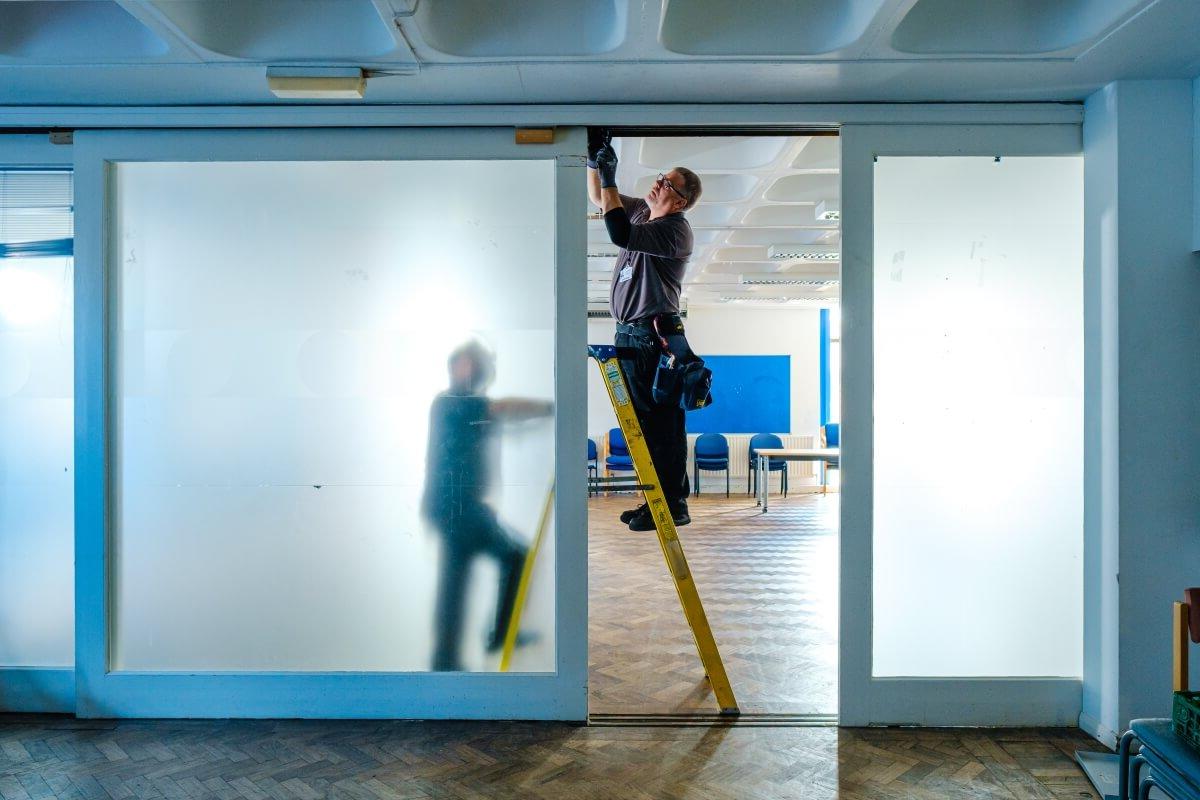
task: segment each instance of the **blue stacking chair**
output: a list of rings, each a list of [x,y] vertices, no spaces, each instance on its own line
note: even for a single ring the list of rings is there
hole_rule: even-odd
[[[598,448],[596,442],[592,439],[588,437],[587,444],[587,469],[589,480],[588,490],[589,495],[594,493],[595,489],[593,479],[598,478],[599,473],[598,456]]]
[[[608,442],[609,454],[605,461],[605,467],[606,475],[615,472],[635,472],[631,456],[621,429],[617,427],[609,430]]]
[[[694,445],[694,476],[695,494],[700,495],[700,474],[701,470],[710,471],[724,471],[726,476],[726,496],[729,497],[730,490],[729,465],[729,449],[727,439],[720,433],[704,433],[697,438]]]
[[[756,466],[758,449],[774,449],[783,447],[782,439],[778,435],[767,433],[761,433],[753,436],[749,443],[749,457],[748,492],[757,496],[757,471]],[[768,482],[771,472],[781,472],[781,487],[783,495],[787,497],[788,481],[787,462],[781,459],[768,459],[767,478]],[[753,492],[750,491],[751,481],[753,479]]]
[[[828,423],[822,427],[822,446],[832,448],[840,446],[840,423]]]

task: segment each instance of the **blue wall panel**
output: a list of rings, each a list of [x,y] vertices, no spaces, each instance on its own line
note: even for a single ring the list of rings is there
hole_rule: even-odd
[[[727,355],[723,356],[702,356],[713,373],[713,404],[706,409],[687,413],[687,427],[689,433],[789,433],[791,412],[790,393],[790,355]]]

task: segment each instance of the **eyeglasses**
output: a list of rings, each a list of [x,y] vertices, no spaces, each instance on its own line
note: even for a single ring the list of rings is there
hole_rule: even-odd
[[[686,201],[688,198],[679,190],[674,186],[664,173],[659,173],[656,183],[667,186],[677,195],[682,199]]]

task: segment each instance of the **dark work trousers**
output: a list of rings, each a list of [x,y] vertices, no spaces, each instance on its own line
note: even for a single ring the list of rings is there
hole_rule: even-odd
[[[687,473],[687,449],[685,413],[679,404],[659,405],[653,402],[651,392],[662,349],[650,322],[618,325],[615,341],[623,374],[628,385],[640,425],[667,501],[673,508],[690,495],[690,485]],[[682,324],[677,316],[667,315],[660,327],[676,357],[684,357],[690,350],[684,337]]]
[[[527,549],[509,534],[500,523],[493,509],[480,501],[472,500],[454,504],[453,511],[433,514],[431,519],[442,539],[442,557],[435,615],[435,646],[432,667],[435,671],[461,671],[460,651],[468,575],[475,559],[480,556],[489,556],[497,560],[500,570],[500,578],[495,617],[488,647],[493,650],[501,645],[514,607]]]

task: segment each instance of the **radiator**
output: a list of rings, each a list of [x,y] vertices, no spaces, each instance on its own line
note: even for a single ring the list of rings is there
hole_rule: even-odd
[[[736,491],[739,485],[744,493],[747,477],[751,470],[748,454],[750,434],[725,434],[729,445],[731,490]],[[815,461],[793,461],[788,463],[789,484],[794,487],[804,485],[800,482],[816,478],[818,466]],[[816,437],[812,435],[794,435],[786,434],[780,436],[784,448],[816,448]],[[694,444],[698,434],[689,434],[688,439],[688,474],[690,479],[694,472]],[[607,434],[598,437],[593,436],[597,441],[600,454],[601,473],[603,473],[603,463],[607,453]],[[705,473],[702,478],[708,486],[714,486],[713,481],[723,481],[723,476],[718,473]],[[779,483],[779,473],[773,473],[772,485]]]
[[[725,436],[729,443],[731,480],[736,484],[739,479],[744,490],[745,482],[752,469],[748,455],[750,434],[729,434]],[[816,462],[788,461],[788,474],[790,484],[794,486],[800,485],[796,481],[816,477]],[[780,435],[784,448],[814,448],[815,437],[811,435]],[[693,475],[693,457],[695,436],[689,436],[689,475]],[[775,474],[774,481],[778,481],[779,475]],[[719,478],[718,474],[713,475]]]

